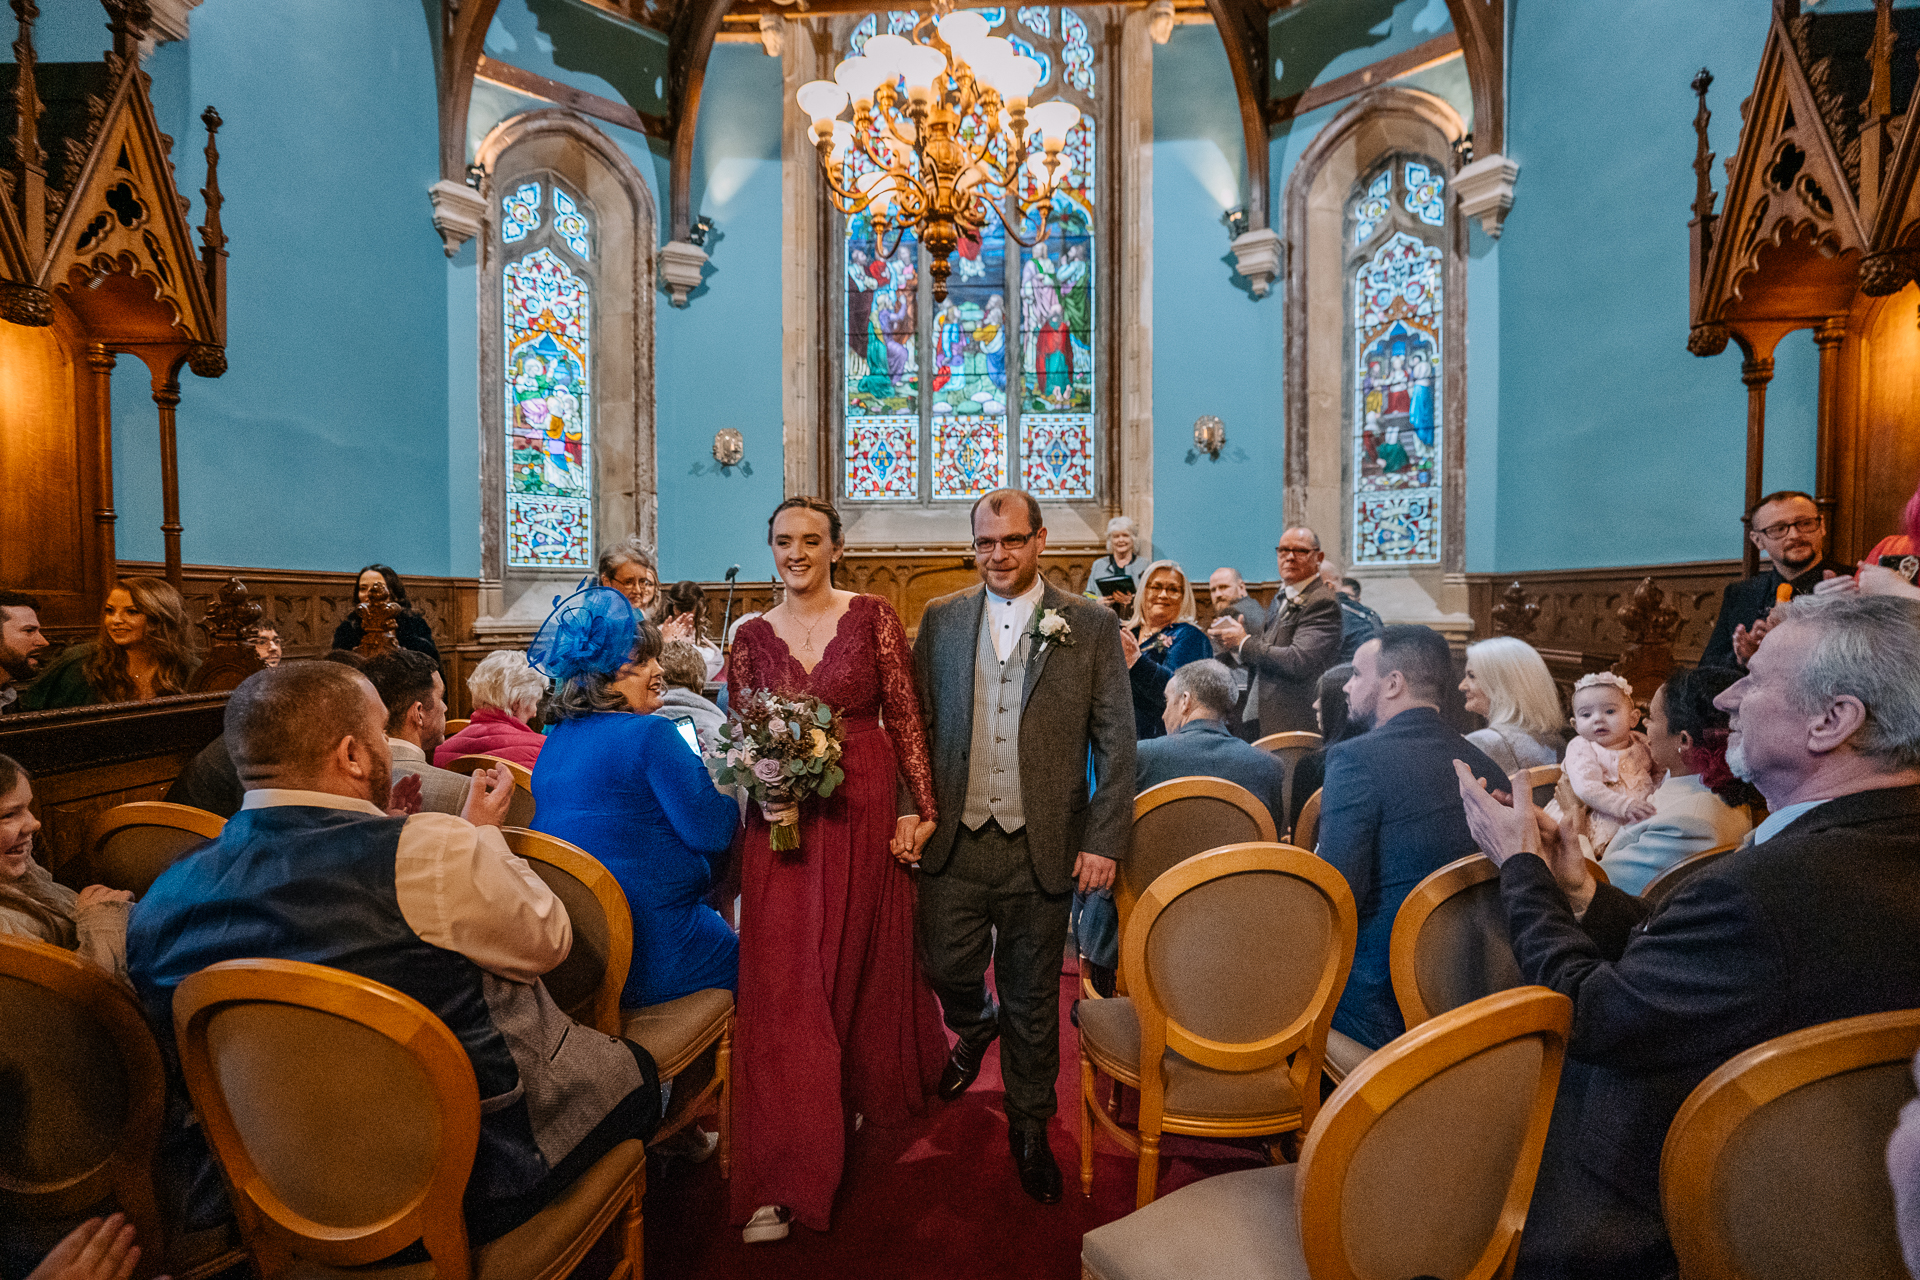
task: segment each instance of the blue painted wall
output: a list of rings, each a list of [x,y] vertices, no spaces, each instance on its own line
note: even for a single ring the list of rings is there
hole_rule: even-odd
[[[1222,214],[1244,201],[1245,143],[1225,50],[1212,26],[1179,26],[1168,44],[1154,48],[1153,234],[1154,555],[1178,560],[1192,578],[1203,580],[1216,567],[1234,566],[1254,580],[1270,578],[1281,513],[1284,424],[1281,385],[1283,292],[1279,287],[1257,301],[1235,270]],[[1228,444],[1216,461],[1192,447],[1192,423],[1206,413],[1225,421]]]
[[[714,580],[738,562],[746,579],[770,573],[764,520],[783,495],[781,347],[781,193],[780,134],[783,91],[780,64],[755,45],[725,44],[715,47],[708,70],[692,168],[693,213],[714,219],[706,278],[684,310],[662,303],[657,314],[656,385],[660,550],[662,577]],[[746,440],[745,462],[721,469],[711,456],[713,433],[724,427],[738,428]]]
[[[1509,10],[1511,53],[1508,154],[1523,166],[1500,245],[1499,455],[1492,568],[1506,570],[1690,561],[1737,556],[1744,481],[1745,402],[1737,346],[1708,361],[1687,354],[1688,209],[1694,190],[1691,76],[1704,64],[1714,71],[1712,146],[1722,159],[1737,145],[1740,101],[1750,90],[1769,19],[1766,0],[1678,6],[1656,0],[1572,5],[1549,0],[1513,0]],[[1768,482],[1810,486],[1817,366],[1811,342],[1801,334],[1782,344],[1770,401]]]

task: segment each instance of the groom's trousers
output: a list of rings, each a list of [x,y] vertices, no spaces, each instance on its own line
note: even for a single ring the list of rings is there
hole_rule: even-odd
[[[999,1023],[1006,1112],[1012,1129],[1042,1129],[1057,1110],[1055,1089],[1059,1068],[1059,993],[1072,893],[1046,894],[1034,877],[1024,831],[1008,834],[991,820],[977,832],[961,827],[944,870],[918,877],[918,933],[923,969],[942,1004],[946,1023],[966,1044],[979,1045]],[[999,999],[997,1010],[984,980],[991,960]]]

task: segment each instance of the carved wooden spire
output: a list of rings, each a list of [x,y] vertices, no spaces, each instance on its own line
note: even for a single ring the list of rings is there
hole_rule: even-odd
[[[152,24],[152,15],[149,0],[102,0],[109,16],[108,28],[113,37],[113,48],[107,59],[108,65],[116,76],[130,64],[137,65],[140,54],[140,46]]]
[[[35,72],[37,60],[31,34],[40,12],[33,0],[12,0],[11,6],[18,21],[18,34],[13,46],[17,71],[15,90],[16,122],[12,141],[16,170],[15,194],[29,253],[37,256],[45,246],[44,168],[45,154],[39,139],[39,124],[44,107],[38,95]]]
[[[1889,126],[1893,115],[1891,73],[1891,60],[1895,39],[1891,16],[1892,0],[1876,0],[1875,32],[1866,55],[1871,77],[1867,99],[1860,109],[1861,123],[1860,205],[1863,221],[1871,227],[1878,211],[1887,162],[1892,154],[1894,140]]]
[[[1696,196],[1691,208],[1694,217],[1689,224],[1690,256],[1690,293],[1693,313],[1698,314],[1700,297],[1712,260],[1712,250],[1717,219],[1714,209],[1717,199],[1712,183],[1711,170],[1714,154],[1710,149],[1708,128],[1711,118],[1706,99],[1714,77],[1704,66],[1691,81],[1691,87],[1698,97],[1698,104],[1694,125],[1696,132],[1696,155],[1693,165],[1696,176]],[[1689,336],[1688,347],[1695,355],[1714,355],[1725,349],[1729,336],[1725,326],[1710,323],[1695,325]]]
[[[200,229],[203,246],[203,260],[213,254],[224,251],[227,241],[220,220],[220,211],[224,201],[218,182],[218,165],[217,134],[224,121],[214,106],[208,105],[199,117],[207,130],[207,143],[204,151],[207,167],[207,185],[200,189],[205,209],[205,219]]]

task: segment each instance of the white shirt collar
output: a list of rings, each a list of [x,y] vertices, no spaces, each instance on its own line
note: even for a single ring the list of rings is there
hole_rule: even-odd
[[[1011,599],[1000,596],[987,587],[986,593],[989,604],[1004,608],[1025,605],[1029,607],[1038,602],[1044,593],[1045,582],[1042,576],[1036,575],[1035,580],[1026,592]]]
[[[1003,598],[990,589],[986,591],[987,614],[986,623],[989,627],[997,659],[1004,663],[1017,647],[1044,594],[1044,579],[1038,576],[1027,591],[1012,599]]]
[[[244,811],[274,807],[316,807],[358,812],[383,817],[388,815],[368,800],[331,793],[297,789],[261,788],[246,791],[241,807]]]
[[[1317,579],[1310,577],[1297,584],[1282,583],[1282,590],[1289,601],[1295,601]]]
[[[1761,844],[1776,835],[1801,816],[1824,803],[1830,798],[1799,802],[1773,812],[1753,832],[1752,844]]]

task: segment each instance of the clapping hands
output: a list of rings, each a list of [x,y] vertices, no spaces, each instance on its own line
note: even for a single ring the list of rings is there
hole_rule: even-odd
[[[469,790],[461,815],[467,821],[476,826],[502,826],[512,802],[515,783],[511,770],[503,763],[488,769],[475,770],[471,778]]]
[[[407,817],[419,812],[421,807],[422,785],[420,777],[414,774],[404,774],[393,779],[386,810],[390,817]]]
[[[1546,860],[1575,913],[1585,910],[1595,886],[1577,838],[1562,830],[1551,816],[1535,808],[1529,788],[1517,787],[1508,803],[1488,793],[1485,781],[1473,774],[1464,761],[1453,761],[1468,825],[1482,852],[1499,866],[1517,854],[1529,852]]]

